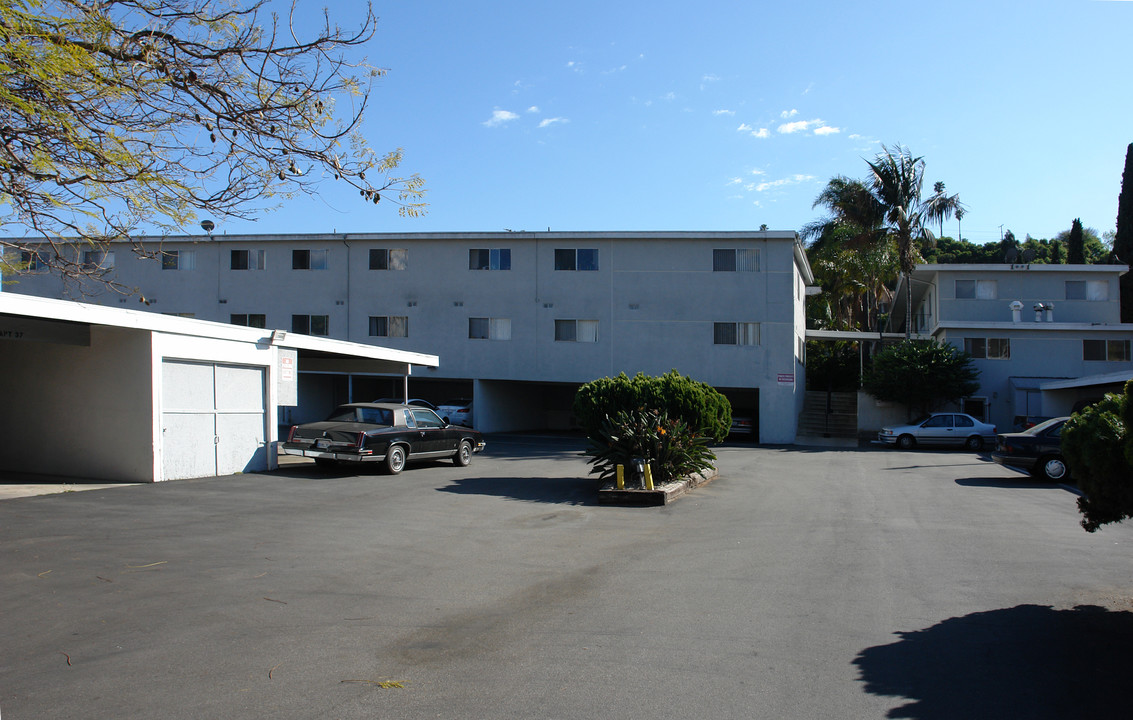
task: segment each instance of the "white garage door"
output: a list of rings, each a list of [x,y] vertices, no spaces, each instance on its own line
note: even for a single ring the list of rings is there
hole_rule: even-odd
[[[162,397],[162,425],[163,479],[168,480],[229,474],[238,472],[267,469],[266,436],[265,368],[168,360],[163,362]]]

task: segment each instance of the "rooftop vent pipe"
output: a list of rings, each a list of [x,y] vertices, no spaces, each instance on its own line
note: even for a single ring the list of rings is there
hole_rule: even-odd
[[[1021,312],[1023,308],[1023,302],[1016,300],[1009,304],[1012,314],[1012,320],[1015,324],[1021,322]]]

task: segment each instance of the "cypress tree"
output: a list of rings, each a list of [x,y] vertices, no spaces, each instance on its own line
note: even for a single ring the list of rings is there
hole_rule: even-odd
[[[1118,210],[1116,234],[1113,249],[1118,261],[1123,264],[1133,265],[1133,142],[1128,147],[1122,179]],[[1133,323],[1133,274],[1127,273],[1120,278],[1121,323]]]
[[[1080,219],[1077,218],[1073,221],[1068,240],[1068,264],[1086,264],[1084,244],[1083,229]]]

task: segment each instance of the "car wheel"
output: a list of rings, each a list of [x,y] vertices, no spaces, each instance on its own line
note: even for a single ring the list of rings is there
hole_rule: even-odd
[[[385,466],[388,474],[395,475],[401,472],[405,465],[406,459],[405,450],[403,446],[395,445],[389,448],[386,455]]]
[[[453,459],[454,464],[459,467],[465,467],[470,464],[472,455],[472,448],[470,442],[466,440],[462,440]]]
[[[979,451],[983,449],[984,441],[980,436],[971,436],[966,439],[965,444],[965,448],[972,451]]]
[[[916,446],[916,439],[911,435],[906,434],[899,437],[897,441],[897,445],[900,449],[909,450]]]
[[[1068,469],[1062,457],[1056,456],[1045,456],[1039,460],[1038,466],[1039,476],[1044,479],[1051,482],[1056,482],[1065,479],[1068,475]]]

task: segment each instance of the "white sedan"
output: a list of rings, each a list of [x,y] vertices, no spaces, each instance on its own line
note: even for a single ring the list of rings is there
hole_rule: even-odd
[[[920,444],[928,444],[962,446],[969,450],[977,451],[982,449],[986,443],[993,444],[997,433],[996,426],[982,422],[966,414],[960,413],[933,413],[909,424],[881,428],[877,441],[904,449],[911,449]]]

